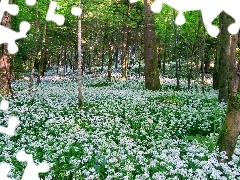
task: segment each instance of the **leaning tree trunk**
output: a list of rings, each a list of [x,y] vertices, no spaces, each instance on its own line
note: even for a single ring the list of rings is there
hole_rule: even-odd
[[[145,71],[145,88],[151,90],[157,90],[161,89],[161,86],[159,77],[158,62],[156,48],[155,38],[154,19],[153,14],[150,8],[151,2],[152,4],[151,0],[144,0],[144,26],[145,24],[144,31],[144,51]]]
[[[13,97],[13,93],[11,85],[11,77],[9,69],[10,69],[9,56],[7,48],[8,47],[6,43],[3,43],[1,46],[1,51],[0,68],[0,94],[4,95],[8,95],[10,93]],[[11,17],[9,13],[5,12],[1,22],[1,25],[6,27],[10,29],[11,29]],[[12,1],[12,0],[10,0],[9,2],[11,5]]]
[[[227,161],[230,161],[234,152],[239,134],[240,132],[240,102],[238,98],[240,94],[238,91],[239,73],[240,72],[237,67],[236,62],[236,50],[238,38],[238,35],[232,35],[230,38],[230,45],[228,50],[229,52],[230,66],[229,79],[230,77],[230,87],[231,89],[228,102],[228,106],[226,118],[219,135],[219,138],[217,143],[220,151],[226,151],[226,153],[228,157]]]

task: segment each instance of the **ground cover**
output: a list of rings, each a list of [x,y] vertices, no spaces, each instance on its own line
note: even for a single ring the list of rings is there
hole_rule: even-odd
[[[45,77],[39,87],[35,87],[31,97],[27,90],[29,81],[23,80],[15,81],[13,85],[16,95],[16,99],[10,99],[10,109],[6,112],[0,112],[2,120],[1,125],[5,125],[7,119],[12,115],[18,116],[21,122],[16,135],[10,138],[6,135],[0,134],[2,140],[0,144],[1,160],[9,163],[13,166],[10,175],[19,180],[26,165],[17,161],[15,157],[17,151],[23,149],[32,154],[36,163],[44,161],[48,162],[51,168],[49,172],[40,176],[46,179],[64,180],[81,179],[240,179],[240,141],[239,141],[232,161],[226,164],[216,162],[218,154],[215,148],[215,141],[225,115],[226,105],[217,103],[217,92],[211,89],[211,85],[206,84],[206,94],[196,92],[194,88],[187,92],[187,85],[183,82],[181,91],[174,91],[175,81],[167,78],[163,79],[163,90],[155,92],[144,90],[144,82],[142,78],[131,77],[129,81],[121,81],[116,73],[112,82],[107,82],[104,75],[98,76],[89,75],[83,78],[84,109],[78,111],[77,104],[77,82],[73,78],[52,76]],[[219,155],[224,156],[224,152]]]

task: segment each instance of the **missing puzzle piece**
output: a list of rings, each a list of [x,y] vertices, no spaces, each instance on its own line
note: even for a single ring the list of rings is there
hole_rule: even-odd
[[[24,21],[20,23],[20,32],[16,32],[12,30],[7,28],[7,27],[0,25],[0,44],[4,43],[8,43],[8,50],[10,54],[15,54],[18,50],[18,46],[17,46],[15,41],[18,39],[24,38],[27,37],[26,33],[28,32],[30,28],[30,24],[28,22]]]
[[[57,7],[57,2],[51,1],[49,7],[46,18],[47,21],[53,21],[58,25],[60,26],[64,24],[65,19],[63,15],[57,14],[55,14],[55,11]]]
[[[18,118],[14,117],[10,117],[8,123],[8,127],[4,127],[0,126],[0,132],[3,133],[4,133],[10,136],[14,136],[15,134],[15,130],[18,125],[19,125],[20,121],[19,122]],[[9,106],[9,102],[6,100],[2,100],[0,105],[0,109],[6,111],[8,110]]]
[[[6,11],[12,15],[17,15],[19,11],[19,7],[17,5],[13,4],[9,4],[9,0],[1,0],[0,5],[0,19],[2,20],[5,10]]]
[[[3,180],[15,180],[8,177],[7,176],[10,170],[11,170],[11,166],[7,163],[3,162],[5,163],[1,163],[0,166],[0,179]]]
[[[27,165],[25,169],[22,177],[21,180],[40,180],[39,176],[37,175],[40,173],[48,172],[49,171],[49,167],[47,163],[45,162],[38,164],[40,165],[35,165],[33,158],[31,154],[28,154],[23,151],[19,151],[16,156],[16,159],[20,162],[27,162]],[[7,176],[10,170],[11,170],[11,166],[7,163],[6,164],[5,162],[0,164],[0,180],[15,180],[8,177]]]
[[[2,20],[4,13],[5,12],[7,12],[12,15],[17,15],[19,11],[19,9],[18,5],[14,4],[9,4],[9,0],[1,0],[0,5],[0,19]],[[31,6],[35,5],[36,1],[37,0],[26,0],[26,4],[30,6]]]
[[[36,1],[37,0],[25,0],[27,5],[31,6],[35,5]]]
[[[2,100],[0,105],[0,109],[4,111],[7,111],[9,107],[9,102],[6,100]]]
[[[215,37],[219,34],[219,28],[212,24],[212,23],[222,11],[223,11],[230,15],[235,21],[236,22],[232,24],[228,27],[228,31],[232,34],[237,34],[240,28],[240,10],[239,12],[240,1],[238,0],[224,1],[210,0],[212,1],[204,0],[200,1],[196,0],[181,0],[183,1],[175,0],[154,0],[154,1],[151,5],[151,10],[155,13],[159,13],[162,9],[162,5],[165,4],[172,7],[173,8],[178,11],[178,14],[174,22],[178,25],[183,25],[186,21],[183,13],[185,12],[192,11],[201,10],[201,11],[203,22],[207,31],[210,36]],[[136,2],[139,0],[129,0],[131,4],[132,3]]]
[[[40,180],[39,176],[37,175],[40,173],[48,172],[49,171],[49,167],[47,163],[45,162],[40,163],[39,165],[35,165],[33,158],[31,154],[28,154],[23,151],[19,151],[16,156],[17,160],[20,162],[27,162],[27,165],[25,169],[21,180]]]
[[[15,131],[16,127],[20,124],[20,120],[19,122],[18,118],[14,117],[10,117],[8,123],[8,127],[4,127],[0,126],[0,132],[6,134],[10,136],[14,136],[15,135]]]
[[[82,9],[78,7],[72,7],[71,11],[72,15],[76,16],[80,16],[82,13]]]

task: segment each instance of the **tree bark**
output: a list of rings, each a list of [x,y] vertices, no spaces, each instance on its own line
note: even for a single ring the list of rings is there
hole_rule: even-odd
[[[35,29],[35,53],[31,59],[31,72],[30,76],[29,89],[29,94],[31,95],[34,79],[35,67],[34,65],[37,58],[38,51],[38,47],[37,45],[38,41],[39,29],[39,3],[37,0],[36,5],[36,14]]]
[[[128,29],[126,25],[124,25],[123,30],[123,43],[122,58],[121,64],[122,66],[122,79],[125,80],[126,80],[128,76],[127,74],[128,58],[128,40],[129,42],[128,37],[129,39],[128,34]]]
[[[228,106],[226,118],[219,135],[219,138],[217,143],[220,151],[226,151],[228,158],[228,159],[224,161],[230,161],[234,152],[239,134],[240,132],[240,99],[239,101],[238,97],[240,94],[238,91],[239,75],[239,71],[236,64],[236,50],[238,38],[238,35],[231,35],[230,38],[229,48],[228,49],[229,53],[230,65],[230,70],[229,75],[230,81],[231,79],[230,86],[231,90],[228,103]],[[220,161],[222,161],[221,158]]]
[[[144,26],[145,24],[144,31],[144,51],[145,71],[145,88],[151,90],[157,90],[161,89],[161,87],[159,75],[158,64],[156,48],[155,36],[154,19],[153,14],[150,8],[152,1],[150,0],[144,0]]]
[[[108,76],[107,77],[108,81],[111,81],[111,77],[112,71],[113,60],[112,55],[113,47],[110,43],[110,45],[108,53],[109,58],[108,65]]]
[[[201,55],[202,55],[201,59],[202,58],[201,64],[202,68],[202,73],[201,71],[202,75],[201,73],[202,81],[202,92],[204,95],[205,91],[205,86],[204,88],[205,84],[205,81],[204,83],[205,79],[205,69],[206,65],[204,68],[205,56],[205,51],[206,37],[206,30],[204,26],[204,34],[203,39],[202,50]]]
[[[13,95],[13,91],[11,85],[11,80],[10,69],[10,65],[9,58],[10,56],[7,49],[8,45],[5,43],[4,42],[1,46],[1,51],[0,68],[0,94],[4,95],[8,95],[10,93],[12,97]],[[2,25],[10,29],[11,29],[11,17],[9,13],[5,12],[1,22],[1,26]],[[9,3],[12,4],[12,0],[10,0]]]
[[[83,107],[83,103],[82,88],[82,63],[81,48],[81,17],[79,17],[78,24],[78,104],[79,108],[82,108]]]
[[[230,55],[229,52],[230,42],[230,38],[229,33],[227,29],[228,27],[232,22],[232,20],[230,16],[223,12],[220,16],[220,28],[221,26],[220,35],[220,44],[219,63],[219,92],[218,101],[221,102],[226,102],[228,101],[229,89],[229,79],[227,75],[229,72],[229,59]]]
[[[117,46],[115,49],[114,55],[115,65],[115,69],[119,68],[118,67],[118,57],[119,51]]]
[[[47,29],[47,25],[45,22],[43,32],[42,42],[41,55],[39,65],[38,76],[37,81],[37,85],[39,85],[41,81],[41,77],[45,76],[44,75],[44,64],[46,52],[45,46],[46,40],[46,33]]]
[[[219,44],[220,39],[218,37],[218,42],[215,55],[214,69],[213,72],[213,88],[214,90],[218,90],[219,88],[219,56],[220,46],[220,42]],[[220,38],[220,35],[219,36]]]
[[[175,71],[176,83],[177,81],[175,90],[178,91],[180,90],[180,80],[179,65],[178,44],[178,37],[177,26],[174,22],[174,38],[173,49],[173,53],[172,57],[174,61],[175,59],[176,64]],[[176,19],[176,13],[175,8],[173,11],[174,19]]]

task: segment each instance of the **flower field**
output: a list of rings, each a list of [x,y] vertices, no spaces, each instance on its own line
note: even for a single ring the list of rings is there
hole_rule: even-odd
[[[190,180],[227,179],[231,180],[240,179],[240,138],[232,161],[227,164],[217,162],[217,156],[225,156],[223,152],[219,154],[215,146],[219,131],[225,116],[226,105],[217,103],[217,91],[212,90],[211,84],[207,84],[205,94],[198,92],[193,88],[188,92],[186,82],[181,82],[182,91],[174,91],[175,80],[166,78],[161,79],[164,90],[153,92],[144,89],[144,78],[131,77],[128,81],[121,81],[116,73],[113,82],[107,82],[105,76],[83,76],[83,88],[84,108],[79,110],[77,104],[77,81],[69,77],[60,78],[55,76],[45,77],[39,87],[35,87],[31,95],[27,90],[29,81],[19,80],[14,82],[13,87],[16,95],[14,99],[9,99],[10,107],[6,112],[0,111],[1,125],[6,125],[6,120],[13,115],[19,117],[21,122],[16,131],[16,135],[10,138],[6,135],[0,134],[1,140],[0,144],[1,162],[8,162],[12,167],[9,176],[20,180],[26,164],[18,162],[16,158],[16,152],[22,149],[32,154],[36,163],[46,161],[50,166],[50,171],[39,175],[44,180],[63,180],[94,179],[98,180],[109,179],[140,180],[154,179],[158,180],[173,179]]]

